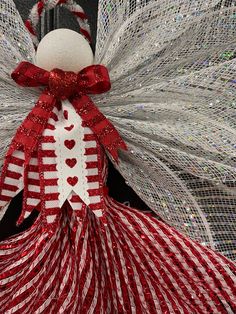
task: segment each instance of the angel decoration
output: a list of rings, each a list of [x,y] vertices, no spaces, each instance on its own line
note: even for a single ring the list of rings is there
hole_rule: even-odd
[[[236,313],[235,265],[233,261],[236,255],[234,210],[236,202],[235,183],[235,58],[236,8],[231,1],[210,0],[188,1],[125,0],[115,1],[100,0],[99,5],[96,53],[94,57],[88,42],[90,35],[83,9],[72,1],[39,1],[33,9],[25,27],[12,0],[2,0],[0,4],[0,60],[1,78],[0,155],[2,166],[0,186],[0,212],[2,217],[12,199],[23,189],[23,203],[18,225],[36,209],[40,214],[29,229],[0,242],[0,306],[2,313],[105,313],[206,313]],[[66,29],[55,30],[46,35],[35,50],[37,43],[35,24],[42,11],[59,5],[63,5],[76,15],[81,24],[82,34]],[[157,216],[126,206],[112,199],[106,186],[108,157],[129,184]]]

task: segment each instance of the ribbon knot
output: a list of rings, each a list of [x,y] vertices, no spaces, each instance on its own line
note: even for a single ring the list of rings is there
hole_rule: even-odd
[[[22,147],[29,159],[32,155],[33,151],[37,150],[37,145],[42,135],[52,111],[60,100],[69,99],[73,106],[84,122],[87,127],[91,128],[94,133],[97,137],[101,145],[108,151],[115,161],[118,161],[118,148],[127,149],[126,145],[113,125],[100,111],[95,105],[88,94],[100,94],[108,91],[111,86],[108,71],[103,65],[93,65],[85,68],[77,74],[73,72],[66,72],[59,69],[55,69],[49,72],[34,65],[28,62],[21,62],[12,74],[12,79],[19,85],[25,87],[31,87],[44,86],[46,87],[40,96],[38,101],[16,132],[9,149],[8,154],[9,156],[17,149]]]
[[[64,100],[72,96],[77,92],[78,94],[78,78],[79,78],[77,74],[73,72],[66,72],[59,69],[55,69],[50,72],[49,77],[49,88],[53,95],[59,99]]]

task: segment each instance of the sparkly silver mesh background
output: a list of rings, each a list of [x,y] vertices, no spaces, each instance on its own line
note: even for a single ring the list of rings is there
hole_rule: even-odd
[[[112,91],[107,96],[97,97],[96,102],[115,125],[129,146],[131,153],[122,153],[118,168],[129,184],[148,205],[169,224],[205,245],[209,245],[232,259],[236,258],[236,170],[235,166],[236,156],[236,59],[236,1],[201,0],[195,1],[184,0],[138,1],[111,1],[101,0],[99,5],[98,28],[96,54],[97,62],[101,62],[108,66],[112,80]]]
[[[235,1],[201,0],[196,1],[184,0],[129,1],[121,0],[117,1],[99,0],[99,7],[96,54],[96,62],[105,64],[109,69],[112,82],[112,91],[104,95],[94,97],[94,101],[114,124],[129,146],[129,152],[120,152],[120,161],[117,167],[128,183],[145,202],[166,222],[204,245],[208,245],[232,259],[236,259],[236,170],[235,166],[236,156],[236,77],[235,72],[236,34],[236,10]],[[0,86],[1,90],[0,105],[0,156],[2,160],[13,134],[38,97],[38,91],[22,89],[14,85],[9,75],[19,60],[26,59],[33,61],[34,49],[19,16],[12,8],[13,1],[8,0],[0,0],[0,67],[1,75]]]

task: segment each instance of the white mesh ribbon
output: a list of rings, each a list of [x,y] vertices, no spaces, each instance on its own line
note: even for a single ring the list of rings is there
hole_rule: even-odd
[[[129,184],[150,207],[169,224],[186,234],[234,259],[236,255],[236,172],[235,168],[236,152],[236,74],[236,8],[233,1],[205,1],[174,0],[148,1],[141,0],[119,1],[100,0],[99,9],[96,56],[96,62],[105,64],[109,69],[112,82],[112,89],[110,93],[96,98],[96,103],[114,124],[130,148],[129,153],[121,153],[118,168]]]
[[[35,51],[29,35],[18,12],[15,7],[13,1],[5,0],[1,0],[0,3],[0,131],[0,165],[2,165],[3,159],[10,142],[17,128],[21,123],[22,121],[36,101],[38,92],[30,89],[23,89],[16,85],[14,81],[11,78],[11,73],[20,61],[25,60],[33,62]]]
[[[236,77],[235,73],[236,33],[236,8],[233,1],[203,0],[194,1],[184,0],[141,0],[117,1],[99,0],[99,9],[96,54],[96,63],[105,64],[109,69],[112,82],[112,90],[106,94],[94,97],[94,101],[120,132],[129,147],[129,152],[120,152],[120,161],[117,167],[128,183],[147,204],[166,222],[182,232],[204,244],[209,245],[233,260],[236,256],[236,246],[235,242],[236,230],[235,216],[236,200],[236,174],[235,169],[236,147],[235,113],[236,105]],[[38,92],[16,86],[10,78],[10,73],[21,59],[33,61],[34,49],[30,38],[15,8],[13,1],[0,0],[0,86],[1,90],[0,123],[0,154],[1,162],[11,139],[16,129],[35,102]]]

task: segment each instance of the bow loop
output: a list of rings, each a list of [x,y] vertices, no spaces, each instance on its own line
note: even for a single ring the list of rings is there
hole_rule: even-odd
[[[110,80],[109,76],[108,71],[105,66],[101,65],[92,65],[85,68],[79,73],[78,88],[83,94],[99,94],[104,93],[110,90],[111,86]]]
[[[47,86],[49,82],[49,72],[34,65],[28,62],[24,61],[18,65],[18,66],[11,75],[12,79],[19,85],[23,87],[32,87]]]

